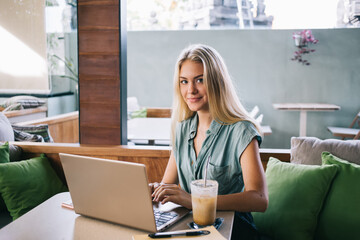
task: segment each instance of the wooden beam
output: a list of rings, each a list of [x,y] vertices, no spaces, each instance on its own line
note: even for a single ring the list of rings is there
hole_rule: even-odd
[[[145,164],[149,182],[160,182],[165,171],[171,151],[170,147],[149,146],[107,145],[100,145],[98,146],[82,144],[60,143],[43,143],[21,142],[12,142],[11,144],[17,145],[23,149],[25,158],[36,156],[44,152],[50,160],[53,167],[61,179],[65,182],[65,179],[59,157],[59,153],[65,153],[95,157],[116,160],[126,161]],[[275,157],[282,161],[289,162],[290,160],[290,149],[260,149],[260,155],[264,169],[265,169],[270,156]]]
[[[127,117],[126,110],[126,81],[126,51],[126,34],[124,23],[121,6],[123,1],[117,0],[106,1],[86,0],[78,0],[78,26],[79,56],[79,87],[80,91],[79,98],[80,113],[79,117],[80,139],[80,143],[87,144],[105,144],[112,145],[126,144],[126,121],[122,120]]]

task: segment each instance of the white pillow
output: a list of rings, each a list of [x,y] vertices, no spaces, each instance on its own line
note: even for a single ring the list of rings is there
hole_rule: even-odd
[[[340,158],[348,161],[353,163],[360,164],[360,140],[344,140],[330,139],[322,140],[315,137],[291,137],[291,155],[290,162],[295,163],[311,165],[322,165],[321,154],[322,152],[327,151]]]
[[[5,115],[1,112],[0,113],[0,141],[14,141],[14,134],[13,129],[9,121]]]

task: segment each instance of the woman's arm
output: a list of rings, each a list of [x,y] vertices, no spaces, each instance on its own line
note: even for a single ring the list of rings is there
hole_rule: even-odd
[[[166,169],[162,180],[161,183],[156,182],[152,183],[149,183],[149,188],[151,193],[152,193],[161,185],[165,183],[168,184],[177,184],[178,182],[177,168],[174,155],[172,150],[171,153]]]
[[[179,204],[190,209],[191,209],[191,195],[179,187],[178,182],[177,166],[175,160],[175,158],[172,151],[171,155],[161,183],[153,183],[152,189],[153,191],[152,197],[155,202],[160,202],[165,203],[169,201]]]
[[[163,185],[177,185],[178,183],[178,181],[177,168],[173,151],[171,151],[170,157],[167,165],[165,171],[164,175],[161,181],[161,183],[156,182],[152,183],[149,183],[149,189],[153,196],[155,201],[161,201],[155,197],[158,197],[158,194],[155,194],[155,192],[159,192],[155,190]],[[163,199],[162,197],[161,200]]]
[[[162,179],[162,183],[171,184],[177,184],[178,182],[177,166],[176,163],[175,158],[172,150],[171,153],[165,172],[164,175]]]
[[[244,191],[240,193],[231,194],[227,195],[219,195],[217,201],[217,210],[233,210],[241,212],[263,212],[267,209],[268,203],[268,194],[264,171],[261,162],[258,143],[256,139],[253,139],[251,143],[247,147],[244,151],[240,158],[241,167],[242,167],[244,183],[245,187]]]

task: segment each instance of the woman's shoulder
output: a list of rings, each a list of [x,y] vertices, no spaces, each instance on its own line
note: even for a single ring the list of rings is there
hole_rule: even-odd
[[[256,128],[254,124],[250,121],[246,120],[240,120],[230,125],[233,129],[241,130],[254,129],[256,130]]]
[[[233,128],[232,130],[236,137],[237,136],[242,136],[243,140],[246,139],[250,140],[250,141],[255,137],[258,141],[260,143],[262,142],[262,138],[259,132],[254,124],[250,121],[245,120],[241,120],[232,124]]]

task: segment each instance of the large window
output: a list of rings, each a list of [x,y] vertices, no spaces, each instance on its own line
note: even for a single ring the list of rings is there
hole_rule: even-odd
[[[128,65],[128,97],[137,97],[140,107],[159,107],[170,108],[172,103],[172,85],[175,62],[180,51],[189,44],[200,43],[209,45],[217,49],[224,58],[235,86],[236,91],[246,109],[250,110],[257,105],[264,117],[262,124],[270,126],[273,132],[270,136],[266,136],[262,144],[263,148],[290,148],[290,137],[298,135],[298,115],[291,113],[279,113],[273,108],[272,103],[313,102],[337,104],[343,109],[334,113],[326,113],[312,114],[308,116],[309,125],[307,130],[311,135],[323,139],[331,137],[325,126],[346,126],[346,113],[356,111],[354,102],[360,102],[352,98],[356,98],[357,81],[360,51],[358,47],[359,31],[359,23],[355,21],[350,22],[349,1],[328,0],[307,1],[281,1],[277,0],[251,1],[250,9],[253,19],[253,27],[243,17],[243,29],[239,24],[237,1],[194,1],[170,1],[146,1],[128,0]],[[300,30],[311,29],[314,36],[320,41],[311,47],[316,51],[305,56],[311,65],[306,65],[291,60],[298,49],[292,35]],[[192,17],[192,24],[185,25],[185,17]],[[259,24],[261,19],[271,22],[271,26]],[[215,11],[214,18],[208,16]],[[224,13],[229,13],[226,19]]]
[[[47,57],[48,65],[49,81],[52,88],[52,93],[70,92],[76,92],[78,80],[77,67],[77,24],[77,0],[46,0],[46,6],[45,10],[46,20]]]
[[[44,2],[35,0],[27,1],[0,1],[0,89],[0,93],[6,92],[15,93],[49,93],[49,88],[47,71],[46,52],[46,46],[44,22]]]
[[[13,0],[0,1],[0,103],[2,103],[11,97],[19,95],[30,95],[42,98],[47,101],[48,108],[47,111],[48,116],[74,111],[77,107],[77,86],[78,82],[77,67],[77,24],[76,20],[77,12],[77,0],[31,0],[25,1]]]
[[[354,16],[354,12],[359,11],[360,1],[356,0],[293,0],[291,1],[285,0],[183,0],[128,0],[128,30],[165,30],[198,29],[211,29],[248,28],[254,29],[259,28],[284,29],[301,29],[359,27],[359,23]]]

